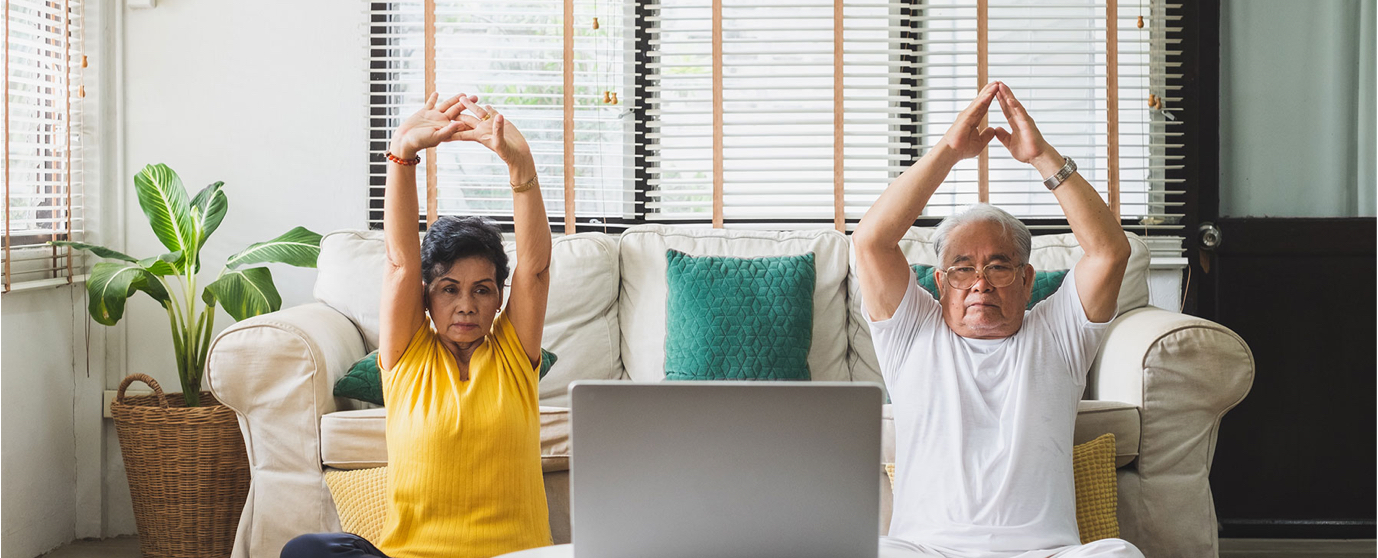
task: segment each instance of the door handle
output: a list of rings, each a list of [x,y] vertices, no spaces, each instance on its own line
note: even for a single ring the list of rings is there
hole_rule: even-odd
[[[1210,222],[1204,222],[1198,228],[1198,232],[1200,236],[1200,246],[1204,249],[1209,250],[1213,250],[1219,247],[1223,239],[1223,235],[1219,228]]]

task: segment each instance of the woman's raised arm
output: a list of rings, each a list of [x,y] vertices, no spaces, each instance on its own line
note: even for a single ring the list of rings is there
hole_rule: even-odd
[[[383,370],[389,370],[397,363],[417,330],[424,325],[425,315],[418,220],[419,212],[416,185],[416,164],[420,162],[419,152],[444,142],[459,140],[458,134],[468,130],[469,126],[457,117],[464,107],[459,101],[468,100],[462,94],[439,102],[438,94],[432,94],[421,109],[401,124],[395,132],[390,145],[384,202],[384,226],[386,258],[380,308],[380,338],[379,363]]]
[[[458,138],[479,142],[494,151],[508,166],[510,182],[513,188],[514,220],[517,248],[517,264],[511,276],[512,285],[505,312],[512,323],[525,352],[534,367],[538,365],[550,282],[549,270],[552,244],[549,225],[537,178],[534,161],[527,143],[518,129],[490,106],[480,107],[472,98],[461,98],[460,102],[473,116],[467,114],[459,116],[473,130],[457,133]]]

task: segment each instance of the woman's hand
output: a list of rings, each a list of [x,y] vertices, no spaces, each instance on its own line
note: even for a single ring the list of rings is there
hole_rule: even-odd
[[[476,97],[467,97],[462,95],[458,97],[459,102],[470,114],[457,115],[469,128],[454,134],[457,139],[476,142],[490,149],[511,167],[515,164],[524,163],[531,159],[530,148],[520,131],[503,116],[490,106],[478,106]]]
[[[467,97],[461,94],[439,102],[439,93],[432,93],[421,110],[406,119],[395,131],[389,150],[393,155],[408,159],[415,157],[422,150],[437,146],[441,143],[460,139],[456,134],[471,129],[470,125],[459,119],[459,114],[464,108],[460,100],[478,101],[476,97]]]
[[[982,89],[968,107],[960,113],[942,139],[942,144],[961,159],[969,158],[980,154],[995,135],[995,131],[990,128],[981,128],[982,122],[995,95],[999,82],[992,82]]]
[[[521,185],[536,177],[536,169],[530,148],[520,131],[503,116],[490,106],[478,106],[476,98],[460,95],[458,99],[459,105],[472,114],[457,113],[457,118],[463,122],[467,129],[457,131],[454,135],[455,139],[479,143],[496,153],[508,165],[510,181],[514,185]]]

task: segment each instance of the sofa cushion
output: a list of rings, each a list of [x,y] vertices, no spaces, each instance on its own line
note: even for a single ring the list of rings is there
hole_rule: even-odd
[[[867,321],[862,313],[858,279],[855,274],[855,255],[854,246],[850,253],[848,288],[848,337],[851,348],[847,361],[853,380],[883,382]],[[1147,305],[1149,301],[1148,273],[1150,254],[1148,246],[1135,234],[1126,232],[1131,248],[1131,254],[1117,301],[1117,315]],[[1084,254],[1072,233],[1033,236],[1030,263],[1037,270],[1069,270]],[[908,263],[935,266],[940,264],[931,239],[936,229],[912,227],[898,243]]]
[[[1098,540],[1120,537],[1120,532],[1117,520],[1116,444],[1115,435],[1107,433],[1087,442],[1073,445],[1073,467],[1075,491],[1076,515],[1081,543],[1086,544]]]
[[[668,296],[666,251],[672,249],[698,256],[758,257],[815,254],[816,275],[813,293],[813,322],[808,363],[811,379],[821,381],[843,381],[851,379],[847,366],[846,309],[847,242],[845,236],[833,230],[770,232],[745,230],[695,229],[657,225],[631,227],[623,233],[620,244],[622,279],[619,314],[623,339],[622,358],[629,377],[636,381],[661,381],[665,376],[666,309]]]
[[[1132,404],[1114,401],[1084,400],[1078,402],[1077,415],[1074,428],[1074,444],[1086,443],[1106,433],[1114,434],[1116,448],[1115,463],[1116,467],[1124,467],[1136,459],[1139,453],[1140,435],[1140,409]]]
[[[551,282],[542,346],[561,357],[539,384],[542,405],[567,406],[567,385],[577,379],[621,379],[624,375],[621,360],[621,340],[618,322],[619,263],[616,238],[600,233],[582,233],[555,238],[552,245]],[[364,337],[367,352],[378,347],[379,307],[385,251],[382,231],[344,230],[328,234],[322,239],[314,297],[352,319]],[[513,242],[504,242],[514,269],[517,264]],[[510,288],[505,288],[504,296],[510,295]]]
[[[807,361],[812,334],[812,303],[815,273],[813,254],[760,258],[694,257],[675,250],[668,250],[668,291],[666,358],[666,379],[674,380],[809,380]]]
[[[336,412],[323,415],[321,421],[321,462],[328,467],[347,470],[374,468],[386,465],[388,461],[385,432],[385,408],[373,408]],[[541,406],[539,410],[541,434],[542,469],[546,472],[568,470],[570,449],[570,438],[569,412],[567,408]]]

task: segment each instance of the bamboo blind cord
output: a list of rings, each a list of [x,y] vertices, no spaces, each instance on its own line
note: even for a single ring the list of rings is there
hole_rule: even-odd
[[[11,247],[10,204],[10,182],[11,166],[8,155],[10,151],[9,114],[9,103],[7,102],[4,109],[4,146],[6,159],[4,183],[5,195],[5,216],[6,214],[4,244],[3,291],[8,292],[11,287]],[[5,70],[4,82],[6,91],[9,91],[9,36],[10,14],[9,0],[4,3],[5,14],[4,25],[7,39],[4,46],[5,58],[4,66]]]
[[[424,0],[424,75],[425,99],[429,100],[436,90],[436,70],[435,55],[436,49],[435,0]],[[436,148],[432,147],[426,150],[426,219],[427,229],[437,219],[438,187]]]
[[[713,151],[713,201],[712,216],[714,228],[723,228],[723,192],[724,188],[723,155],[724,146],[723,133],[724,118],[723,111],[723,35],[722,0],[712,0],[712,29],[711,33],[712,55]]]
[[[843,0],[834,0],[833,5],[834,42],[833,49],[833,144],[834,216],[834,224],[837,231],[845,233],[844,172],[844,86],[843,55],[844,49],[843,26]]]
[[[576,233],[575,204],[575,191],[574,102],[574,0],[564,0],[563,9],[563,155],[565,230],[566,234]]]
[[[977,0],[977,91],[981,90],[988,82],[988,0]],[[982,203],[988,203],[990,195],[989,190],[989,147],[988,145],[979,153],[978,166],[978,200]],[[989,125],[988,115],[983,115],[981,123],[982,130]]]
[[[1109,200],[1109,207],[1112,214],[1118,220],[1120,216],[1120,182],[1118,100],[1118,46],[1117,29],[1118,25],[1117,0],[1108,0],[1106,4],[1106,56],[1107,66],[1106,70],[1107,112],[1107,166],[1108,176],[1107,193]]]

